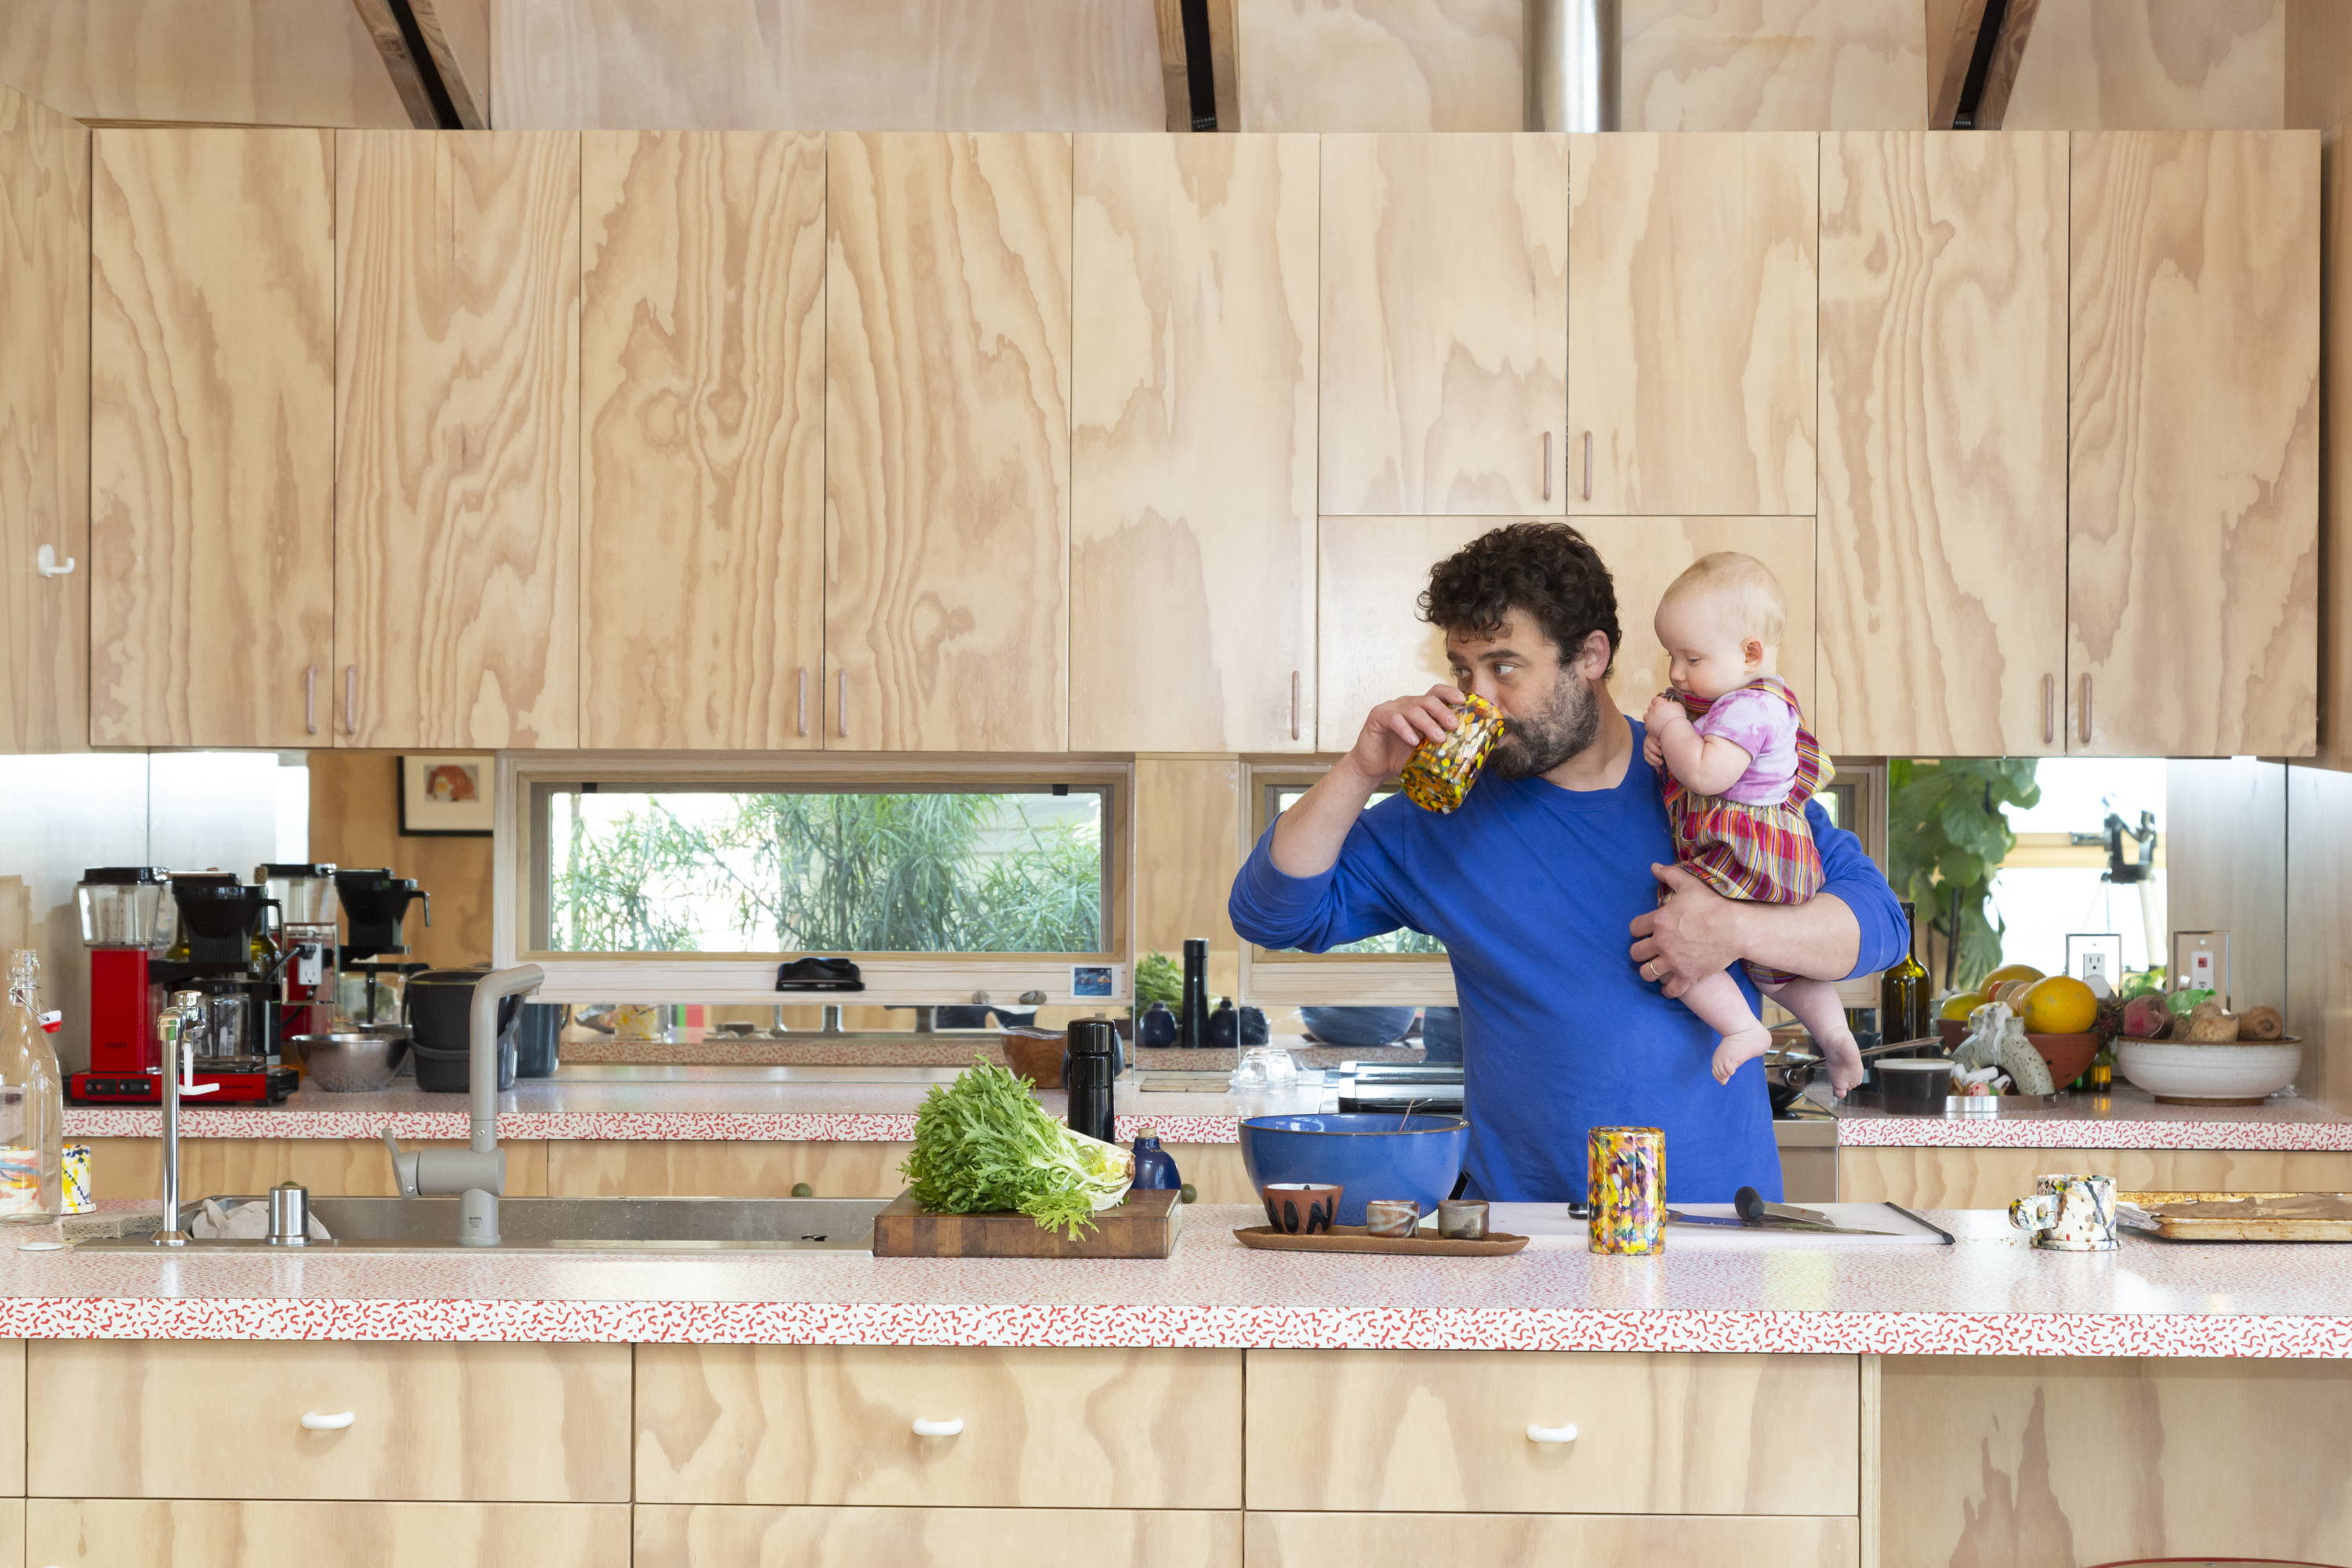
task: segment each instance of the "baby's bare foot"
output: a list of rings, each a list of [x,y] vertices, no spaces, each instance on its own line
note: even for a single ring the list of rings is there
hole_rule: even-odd
[[[1865,1071],[1856,1043],[1850,1034],[1843,1034],[1822,1044],[1825,1067],[1833,1093],[1842,1098],[1863,1081]]]
[[[1759,1023],[1753,1027],[1739,1029],[1723,1037],[1712,1059],[1712,1074],[1718,1083],[1727,1083],[1734,1072],[1744,1063],[1765,1055],[1771,1048],[1769,1033]]]

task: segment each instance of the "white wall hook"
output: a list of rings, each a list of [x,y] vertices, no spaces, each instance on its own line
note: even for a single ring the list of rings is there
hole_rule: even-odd
[[[1574,1442],[1578,1436],[1578,1428],[1573,1425],[1565,1425],[1554,1427],[1530,1424],[1525,1430],[1528,1440],[1540,1444],[1565,1444]]]
[[[45,578],[65,575],[74,572],[78,564],[78,558],[68,557],[60,566],[58,563],[53,546],[44,543],[37,548],[36,559],[36,567],[38,574]]]
[[[323,1415],[306,1411],[299,1419],[302,1428],[314,1431],[331,1431],[346,1429],[352,1426],[355,1418],[353,1412],[346,1412]]]
[[[965,1426],[961,1416],[943,1420],[933,1420],[919,1417],[912,1422],[914,1435],[929,1437],[948,1437],[960,1435]]]

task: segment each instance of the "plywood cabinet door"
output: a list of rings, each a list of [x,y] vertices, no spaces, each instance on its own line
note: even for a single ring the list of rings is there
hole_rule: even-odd
[[[1081,135],[1076,142],[1075,398],[1072,464],[1071,747],[1081,752],[1307,752],[1314,747],[1314,572],[1317,342],[1317,145],[1312,136]]]
[[[1322,139],[1320,510],[1337,515],[1559,515],[1564,509],[1569,226],[1566,137],[1552,133],[1328,135]]]
[[[2077,133],[2072,146],[2068,750],[2096,754],[2310,754],[2316,742],[2318,582],[2320,142],[2315,132]]]
[[[93,139],[90,739],[103,745],[288,747],[328,744],[328,671],[334,659],[333,132],[318,130],[100,130]]]
[[[572,132],[348,131],[337,132],[337,340],[336,668],[331,679],[337,743],[362,746],[511,748],[573,745],[578,735],[578,527],[579,136]]]
[[[1823,603],[1815,732],[1834,752],[1910,756],[2040,755],[2063,752],[2056,698],[2065,674],[2067,139],[2061,133],[1887,132],[1824,136],[1822,149],[1820,584]]]
[[[825,429],[826,566],[825,744],[844,750],[1063,751],[1068,737],[1071,147],[1067,135],[1003,133],[836,133],[828,138]]]
[[[88,745],[89,547],[88,513],[89,131],[79,122],[0,85],[0,752],[79,751]],[[55,567],[75,563],[76,574],[43,575],[36,564],[46,547]]]
[[[1575,135],[1570,139],[1571,205],[1569,280],[1569,505],[1577,515],[1814,513],[1819,138],[1807,132]]]
[[[582,464],[582,744],[593,748],[797,749],[820,744],[816,686],[823,660],[823,418],[825,167],[822,135],[750,132],[589,132],[583,134]]]
[[[629,1568],[632,1511],[625,1503],[578,1504],[425,1502],[386,1503],[44,1499],[24,1506],[22,1539],[32,1563],[47,1568],[289,1568],[294,1564],[364,1563],[380,1568]],[[0,1563],[15,1560],[0,1547]]]
[[[1444,632],[1418,620],[1414,605],[1434,564],[1496,525],[1492,519],[1325,518],[1320,525],[1319,600],[1320,750],[1339,752],[1352,745],[1371,707],[1448,679]],[[1610,688],[1622,709],[1637,718],[1665,684],[1667,657],[1652,631],[1654,610],[1668,584],[1700,555],[1721,550],[1740,550],[1764,562],[1780,582],[1789,605],[1779,672],[1807,704],[1815,688],[1814,522],[1810,517],[1576,519],[1574,525],[1591,543],[1613,578],[1622,642]]]

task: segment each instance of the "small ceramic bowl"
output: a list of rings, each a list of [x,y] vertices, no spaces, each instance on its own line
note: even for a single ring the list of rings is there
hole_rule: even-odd
[[[1438,1228],[1440,1237],[1446,1239],[1484,1240],[1488,1234],[1489,1205],[1484,1200],[1459,1199],[1444,1199],[1438,1204]]]
[[[1335,1221],[1343,1188],[1334,1184],[1308,1183],[1267,1183],[1259,1189],[1271,1228],[1287,1234],[1318,1234],[1328,1232]]]
[[[1419,1204],[1412,1199],[1370,1200],[1366,1206],[1366,1230],[1369,1235],[1376,1237],[1395,1239],[1412,1237],[1418,1229],[1422,1211]]]

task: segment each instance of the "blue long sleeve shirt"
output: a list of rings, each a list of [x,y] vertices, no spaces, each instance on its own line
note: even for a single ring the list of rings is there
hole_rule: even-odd
[[[1612,789],[1574,793],[1539,779],[1482,778],[1455,814],[1438,816],[1397,795],[1370,807],[1351,829],[1335,867],[1318,877],[1291,878],[1272,864],[1269,829],[1238,873],[1228,907],[1239,935],[1265,946],[1316,952],[1407,926],[1442,940],[1450,954],[1461,1011],[1471,1193],[1497,1201],[1580,1202],[1585,1194],[1587,1134],[1593,1126],[1655,1126],[1665,1131],[1667,1194],[1677,1203],[1728,1202],[1742,1184],[1778,1198],[1780,1173],[1762,1066],[1751,1060],[1721,1086],[1709,1072],[1717,1037],[1703,1021],[1641,978],[1628,954],[1630,921],[1657,903],[1652,866],[1674,859],[1658,777],[1642,756],[1643,726],[1633,721],[1633,752],[1622,780]],[[1817,801],[1807,807],[1831,893],[1851,909],[1861,930],[1856,973],[1885,969],[1908,943],[1899,903],[1853,834],[1833,827]]]

